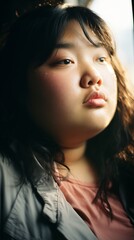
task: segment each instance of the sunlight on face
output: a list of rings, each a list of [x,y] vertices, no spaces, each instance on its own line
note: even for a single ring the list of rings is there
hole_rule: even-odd
[[[116,109],[117,101],[117,86],[116,77],[107,52],[102,46],[98,47],[91,45],[85,36],[78,23],[73,21],[68,24],[64,33],[60,39],[51,57],[43,64],[39,67],[29,72],[29,98],[28,107],[31,114],[35,121],[41,128],[52,136],[59,144],[70,145],[77,144],[91,138],[99,133],[106,128],[113,118]],[[92,32],[88,29],[89,34],[94,41],[98,42],[98,40]]]

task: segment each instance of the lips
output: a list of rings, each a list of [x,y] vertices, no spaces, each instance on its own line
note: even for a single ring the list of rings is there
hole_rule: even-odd
[[[91,107],[101,107],[105,106],[105,105],[107,101],[107,96],[102,92],[91,92],[86,98],[84,101],[84,104]]]

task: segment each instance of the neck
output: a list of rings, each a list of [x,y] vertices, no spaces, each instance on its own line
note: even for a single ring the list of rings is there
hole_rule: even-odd
[[[65,164],[69,165],[73,165],[78,163],[82,161],[84,160],[82,159],[85,159],[86,143],[82,143],[81,145],[76,146],[72,148],[67,148],[67,147],[62,149],[62,150],[64,154],[65,160]]]
[[[63,148],[62,150],[64,154],[65,160],[65,165],[69,167],[70,171],[70,175],[72,179],[72,177],[75,179],[85,182],[89,183],[94,182],[96,182],[96,177],[91,165],[90,164],[90,160],[88,159],[87,158],[85,154],[86,150],[86,143],[84,143],[80,145],[76,147],[76,146],[72,148]],[[61,169],[60,172],[61,173],[62,173]]]

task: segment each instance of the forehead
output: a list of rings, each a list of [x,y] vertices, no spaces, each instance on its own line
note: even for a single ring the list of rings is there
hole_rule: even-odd
[[[59,38],[58,43],[60,42],[64,42],[72,40],[73,42],[75,39],[75,42],[79,43],[79,41],[80,41],[84,42],[82,43],[87,45],[91,44],[91,43],[84,32],[82,28],[78,22],[74,20],[73,20],[69,22],[68,23],[65,28],[60,37]],[[93,31],[93,30],[90,29],[88,25],[84,25],[84,30],[85,28],[86,32],[91,40],[96,44],[101,43],[101,42]]]

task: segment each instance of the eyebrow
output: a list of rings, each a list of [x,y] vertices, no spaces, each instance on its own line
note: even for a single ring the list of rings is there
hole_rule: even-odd
[[[72,43],[68,43],[64,42],[66,43],[62,42],[64,43],[60,42],[62,43],[57,43],[55,47],[55,49],[70,49],[75,48],[75,45]],[[89,42],[89,46],[92,47],[98,48],[103,47],[103,46],[102,42],[98,42],[94,43],[96,44],[96,46]]]
[[[55,47],[57,49],[62,49],[63,48],[68,49],[75,48],[75,45],[72,43],[57,43]]]

